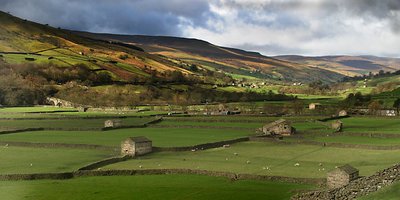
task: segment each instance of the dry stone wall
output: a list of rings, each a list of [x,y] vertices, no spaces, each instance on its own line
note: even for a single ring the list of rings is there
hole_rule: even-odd
[[[365,196],[387,186],[389,186],[396,182],[400,181],[400,163],[391,167],[381,171],[371,176],[359,178],[351,182],[347,185],[338,189],[322,191],[315,191],[296,195],[291,198],[291,200],[350,200]]]

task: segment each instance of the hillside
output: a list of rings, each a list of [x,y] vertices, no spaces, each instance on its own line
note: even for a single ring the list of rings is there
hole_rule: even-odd
[[[11,63],[22,63],[27,61],[27,56],[22,54],[29,54],[30,62],[41,63],[46,63],[50,62],[64,66],[70,66],[81,63],[85,64],[97,72],[104,71],[112,75],[115,80],[128,81],[137,78],[145,80],[155,69],[158,72],[173,71],[177,70],[190,75],[190,72],[168,59],[146,53],[142,49],[132,45],[118,44],[111,44],[107,42],[85,38],[74,34],[67,30],[63,30],[17,18],[6,13],[0,12],[0,51],[6,62]]]
[[[322,69],[324,69],[339,73],[348,76],[354,76],[367,74],[370,72],[376,73],[381,70],[388,71],[392,72],[400,69],[400,58],[392,58],[369,56],[329,56],[313,57],[309,57],[293,55],[284,55],[282,56],[276,56],[275,58],[303,64],[316,66]]]
[[[329,82],[333,82],[339,80],[343,75],[327,70],[305,65],[277,59],[270,57],[264,56],[256,52],[250,52],[238,49],[217,46],[202,40],[173,37],[157,36],[128,35],[99,34],[83,32],[73,32],[85,37],[110,41],[121,42],[137,46],[142,48],[147,52],[157,55],[161,55],[166,57],[180,60],[189,63],[198,65],[208,69],[219,71],[226,73],[231,74],[235,77],[252,79],[257,78],[278,81],[298,81],[311,82],[320,79]]]

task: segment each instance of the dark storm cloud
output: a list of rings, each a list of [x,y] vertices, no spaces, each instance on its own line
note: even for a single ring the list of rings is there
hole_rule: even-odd
[[[209,4],[204,0],[168,0],[163,1],[157,0],[96,0],[37,0],[33,1],[23,0],[1,0],[0,9],[4,11],[10,11],[11,13],[20,17],[65,28],[78,30],[108,32],[118,33],[162,35],[181,35],[181,25],[193,24],[197,26],[206,26],[205,21],[214,15],[209,10]]]

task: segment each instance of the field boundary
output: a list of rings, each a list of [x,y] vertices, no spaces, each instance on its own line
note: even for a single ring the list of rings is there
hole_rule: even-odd
[[[77,144],[57,143],[40,143],[26,142],[6,141],[0,141],[0,145],[7,146],[25,147],[42,148],[61,148],[80,149],[90,149],[105,150],[116,151],[117,147],[99,145],[85,144]]]
[[[176,175],[180,174],[185,175],[203,175],[215,177],[225,177],[233,181],[242,180],[276,181],[291,183],[308,184],[312,184],[325,185],[325,178],[298,178],[294,177],[274,176],[263,175],[247,174],[239,174],[230,172],[212,171],[204,170],[182,169],[146,169],[144,170],[94,170],[96,171],[88,170],[84,170],[71,172],[57,173],[47,173],[25,174],[10,174],[0,175],[0,181],[9,181],[32,180],[44,180],[42,179],[60,180],[84,177],[107,176],[125,176],[148,175]]]
[[[28,128],[24,129],[12,129],[1,131],[0,130],[0,135],[10,134],[15,133],[25,132],[34,131],[41,131],[45,129],[42,128]]]
[[[389,186],[400,181],[400,165],[398,164],[380,171],[370,176],[364,177],[359,178],[351,182],[347,185],[340,188],[331,190],[315,191],[297,194],[291,197],[291,200],[349,200],[358,198],[364,196],[368,195],[381,189],[382,188]]]
[[[236,127],[220,126],[205,126],[187,125],[153,125],[150,127],[159,128],[188,128],[205,129],[214,129],[231,130],[255,130],[255,128]]]
[[[219,148],[224,146],[225,145],[229,145],[237,143],[249,141],[250,139],[250,137],[244,137],[240,138],[229,140],[220,141],[207,143],[190,146],[176,147],[153,147],[153,152],[170,152],[189,151],[193,151],[210,149],[215,148]]]
[[[362,149],[371,150],[400,150],[400,145],[384,146],[373,145],[357,144],[352,144],[336,143],[322,142],[306,140],[289,141],[279,140],[273,138],[259,137],[252,137],[251,136],[250,141],[269,142],[273,142],[277,144],[288,145],[294,144],[309,145],[325,147],[344,148]]]

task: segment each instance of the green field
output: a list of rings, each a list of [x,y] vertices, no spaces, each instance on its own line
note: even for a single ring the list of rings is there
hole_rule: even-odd
[[[184,200],[191,199],[195,200],[224,199],[250,200],[254,199],[273,200],[287,200],[295,191],[302,190],[311,189],[313,186],[305,185],[284,183],[263,181],[250,181],[246,180],[233,182],[223,178],[192,175],[147,175],[144,176],[95,177],[80,178],[69,180],[50,180],[28,181],[0,181],[0,195],[2,199],[13,200],[18,200],[22,199],[31,200],[46,200],[50,199],[67,200],[85,200],[136,199],[151,200],[155,199],[172,200]]]
[[[106,131],[39,131],[18,133],[14,134],[0,135],[0,141],[9,141],[45,143],[59,143],[82,144],[93,144],[111,146],[119,146],[121,141],[128,137],[139,136],[145,136],[152,140],[154,146],[167,147],[184,146],[188,146],[224,140],[234,139],[252,134],[254,131],[233,130],[213,129],[174,128],[133,128],[131,129],[121,129]]]
[[[62,172],[68,172],[79,169],[79,168],[96,161],[111,157],[117,154],[114,152],[98,150],[61,149],[32,148],[24,147],[0,146],[0,157],[1,161],[0,166],[0,174],[13,174],[20,173],[18,174],[37,173]]]
[[[241,173],[297,177],[307,177],[320,178],[325,177],[327,172],[338,166],[346,164],[350,164],[360,169],[361,175],[371,175],[377,171],[388,167],[398,162],[400,158],[400,150],[386,151],[382,151],[359,149],[349,149],[302,145],[284,145],[267,142],[247,142],[233,145],[229,148],[223,148],[192,152],[168,152],[156,153],[137,159],[118,163],[104,167],[107,169],[140,169],[140,166],[145,169],[176,168],[202,169],[216,171],[225,171]],[[297,162],[301,166],[294,166]],[[246,161],[250,161],[249,165]]]
[[[294,142],[301,141],[315,141],[328,143],[355,144],[374,146],[389,146],[400,145],[400,138],[385,138],[384,134],[393,134],[400,133],[400,118],[354,117],[343,119],[344,131],[333,135],[329,126],[332,121],[324,123],[314,121],[326,117],[317,115],[311,116],[270,117],[264,116],[165,116],[163,121],[145,128],[129,128],[104,131],[93,130],[102,128],[106,119],[122,117],[123,125],[140,125],[155,119],[151,114],[165,114],[167,111],[126,112],[122,111],[104,112],[77,112],[73,110],[50,107],[35,107],[31,108],[0,108],[0,131],[15,128],[42,128],[65,129],[54,131],[32,131],[0,135],[0,142],[62,143],[67,144],[88,144],[115,147],[115,151],[72,149],[15,147],[11,145],[0,147],[0,174],[26,173],[71,172],[90,163],[118,155],[120,142],[128,137],[137,136],[145,136],[153,141],[153,146],[162,147],[181,147],[232,139],[254,135],[256,129],[267,123],[283,118],[291,122],[299,133],[294,137],[284,137],[284,141]],[[157,152],[130,160],[102,167],[100,169],[195,169],[250,174],[304,178],[324,178],[328,172],[341,165],[349,164],[359,169],[361,175],[368,176],[397,163],[400,158],[400,150],[370,150],[359,148],[338,148],[288,143],[266,142],[246,142],[234,144],[227,148],[218,148],[201,151],[171,152]],[[60,181],[56,180],[22,181],[0,181],[0,196],[9,199],[54,199],[56,194],[62,199],[71,199],[73,194],[82,199],[116,199],[125,198],[133,191],[139,199],[208,199],[288,199],[296,191],[313,188],[312,186],[263,181],[232,181],[222,178],[188,175],[148,175],[142,176],[91,177]],[[360,133],[383,134],[376,137],[355,135]],[[388,189],[388,195],[395,194],[395,189]],[[71,130],[82,127],[82,131]],[[22,186],[25,192],[18,191]],[[92,117],[104,117],[99,120]],[[57,193],[42,191],[58,191]],[[4,194],[4,190],[11,191]]]
[[[373,145],[380,146],[400,146],[400,138],[375,138],[356,136],[329,136],[327,137],[316,137],[312,140],[316,141],[328,143],[333,143],[352,144]]]
[[[384,188],[376,192],[371,194],[371,195],[360,198],[357,199],[360,200],[398,200],[400,196],[400,183],[396,183],[390,187]]]
[[[342,119],[342,120],[344,124],[344,131],[346,132],[367,133],[383,133],[400,134],[400,118],[394,117],[396,118],[363,117],[352,117],[350,118]]]
[[[104,127],[104,121],[107,119],[86,119],[84,120],[80,119],[50,119],[46,120],[0,120],[0,127],[26,128],[48,128],[71,129],[83,129],[81,130],[90,129],[100,129]],[[139,126],[151,121],[156,118],[127,118],[122,120],[122,126]]]

